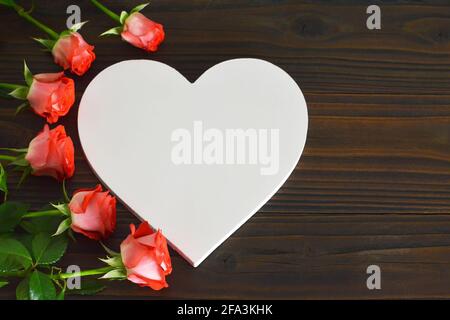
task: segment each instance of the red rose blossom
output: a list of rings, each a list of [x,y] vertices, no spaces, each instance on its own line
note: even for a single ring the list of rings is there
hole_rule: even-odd
[[[50,176],[56,178],[54,179],[63,180],[72,177],[75,169],[74,158],[74,148],[72,140],[66,134],[64,126],[60,125],[55,128],[50,130],[48,125],[45,125],[43,130],[30,142],[25,158],[29,163],[32,169],[32,175],[39,176]]]
[[[159,45],[164,41],[165,35],[162,25],[153,21],[149,19],[139,12],[135,12],[130,15],[125,21],[123,25],[123,30],[121,34],[122,39],[128,42],[134,46],[145,50],[149,52],[153,52],[157,50]]]
[[[71,227],[73,231],[83,234],[89,238],[96,240],[105,239],[114,231],[116,224],[116,201],[115,197],[111,196],[108,191],[103,192],[101,186],[97,185],[94,189],[81,189],[75,192],[68,206],[70,210],[72,223]]]
[[[128,281],[129,280],[141,286],[146,286],[155,290],[159,290],[168,286],[165,277],[172,272],[172,266],[166,240],[160,230],[154,232],[147,222],[142,222],[137,231],[133,224],[130,225],[131,233],[120,245],[122,261],[126,269]]]
[[[75,101],[75,89],[74,82],[72,79],[65,77],[63,72],[58,73],[38,74],[33,77],[33,78],[27,97],[30,105],[36,114],[46,118],[48,123],[53,123],[57,122],[59,117],[67,114]]]
[[[70,69],[74,73],[80,76],[84,74],[90,67],[96,56],[93,50],[95,48],[88,44],[78,32],[71,32],[70,34],[62,36],[56,42],[52,50],[53,55],[56,63],[65,69]]]

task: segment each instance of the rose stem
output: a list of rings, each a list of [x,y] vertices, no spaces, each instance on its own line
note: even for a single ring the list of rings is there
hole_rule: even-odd
[[[78,272],[72,273],[62,273],[58,275],[54,275],[53,278],[60,279],[65,279],[75,277],[80,277],[84,276],[97,275],[104,274],[114,269],[114,268],[109,266],[107,267],[106,267],[95,269],[86,270]]]
[[[58,210],[56,209],[54,210],[38,211],[34,212],[30,212],[22,216],[22,218],[31,218],[49,216],[64,216],[64,214]]]
[[[9,89],[13,90],[16,89],[21,88],[26,86],[13,84],[7,83],[0,83],[0,88]]]
[[[47,26],[40,22],[34,18],[27,12],[26,12],[24,8],[20,6],[13,2],[12,6],[18,14],[18,15],[22,17],[33,24],[40,29],[45,32],[52,38],[55,40],[59,39],[59,34]]]
[[[17,160],[16,159],[16,157],[12,156],[4,155],[0,155],[0,160],[11,161]]]
[[[64,273],[52,275],[51,278],[56,280],[59,279],[66,279],[74,277],[78,277],[104,274],[114,269],[113,267],[110,266],[96,269],[85,270],[80,272],[70,273]],[[27,273],[30,270],[22,270],[24,271],[4,272],[0,272],[0,276],[5,277],[24,277]]]

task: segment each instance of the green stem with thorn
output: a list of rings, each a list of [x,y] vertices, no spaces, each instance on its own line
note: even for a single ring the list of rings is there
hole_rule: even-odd
[[[13,1],[11,1],[11,7],[16,11],[18,15],[31,23],[40,29],[48,34],[51,38],[55,40],[59,39],[59,34],[50,28],[33,17],[22,7],[18,5]]]

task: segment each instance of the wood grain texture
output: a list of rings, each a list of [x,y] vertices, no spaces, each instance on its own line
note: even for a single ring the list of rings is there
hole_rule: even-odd
[[[82,9],[82,19],[91,21],[81,30],[85,38],[96,46],[97,61],[83,78],[76,77],[77,103],[90,80],[100,71],[113,63],[127,59],[150,58],[169,64],[193,81],[207,69],[220,61],[238,57],[254,57],[268,60],[285,69],[301,86],[308,104],[310,123],[307,144],[302,159],[288,181],[272,199],[198,268],[194,269],[173,251],[174,272],[168,279],[170,288],[159,292],[139,288],[126,282],[114,283],[95,298],[314,298],[450,298],[450,107],[450,6],[447,0],[379,2],[382,10],[382,30],[370,31],[365,27],[367,1],[199,0],[194,1],[168,0],[154,2],[144,13],[165,25],[167,36],[165,43],[157,53],[149,55],[115,38],[97,38],[98,34],[114,26],[113,22],[90,5],[89,1],[76,1]],[[22,61],[25,57],[34,73],[58,70],[47,53],[43,52],[29,37],[42,34],[4,8],[0,8],[0,82],[21,82]],[[42,120],[29,112],[13,117],[16,101],[0,100],[0,146],[25,146],[43,124]],[[59,187],[52,179],[30,178],[20,191],[13,188],[11,199],[28,202],[35,208],[60,197]],[[76,126],[77,104],[62,121],[75,141],[77,173],[68,185],[70,190],[93,186],[98,181],[88,167],[79,144]],[[78,264],[85,268],[97,266],[96,258],[102,254],[101,246],[80,237],[61,265]],[[36,1],[35,15],[55,28],[63,29],[68,5],[75,1]],[[116,248],[128,232],[128,224],[138,220],[120,205],[118,213],[118,227],[109,244]],[[382,291],[369,291],[366,287],[366,267],[375,263],[382,268]],[[116,11],[134,6],[137,1],[103,1]],[[10,286],[0,290],[0,298],[14,298],[14,289]],[[11,175],[12,185],[18,181],[18,176]]]

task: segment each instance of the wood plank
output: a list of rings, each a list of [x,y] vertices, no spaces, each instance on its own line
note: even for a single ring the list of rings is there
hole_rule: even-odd
[[[170,287],[164,291],[155,292],[145,288],[139,288],[126,282],[111,283],[97,298],[120,299],[125,298],[189,298],[193,299],[204,298],[278,299],[349,298],[449,298],[450,240],[450,217],[446,215],[307,215],[259,213],[239,230],[204,262],[199,268],[193,269],[179,255],[173,254],[174,272],[168,279]],[[102,250],[99,245],[80,237],[77,244],[71,246],[70,254],[62,261],[63,265],[76,263],[86,268],[99,266],[95,258],[102,255]],[[366,267],[372,264],[380,265],[382,273],[382,291],[369,291],[366,287]],[[120,210],[118,229],[108,244],[116,248],[128,230],[126,212]],[[0,298],[14,298],[13,290],[0,290]]]
[[[82,78],[76,77],[77,101],[92,78],[109,65],[127,59],[154,59],[172,65],[193,81],[212,65],[224,60],[239,57],[263,58],[279,65],[294,77],[304,92],[309,107],[310,125],[304,156],[289,180],[262,209],[209,257],[200,267],[193,269],[173,251],[174,273],[168,279],[171,288],[156,292],[124,282],[113,283],[97,298],[290,298],[450,298],[450,170],[450,12],[447,0],[423,1],[392,1],[382,4],[382,30],[368,31],[365,26],[367,1],[358,0],[307,1],[239,0],[154,1],[146,13],[166,26],[167,40],[156,54],[146,54],[113,37],[97,38],[98,34],[114,26],[113,22],[84,0],[77,2],[82,8],[82,19],[91,21],[81,30],[88,41],[95,44],[97,59],[91,70]],[[1,6],[0,11],[0,82],[22,82],[22,61],[24,57],[34,73],[60,70],[43,51],[29,37],[42,34]],[[0,146],[24,146],[45,123],[29,111],[13,118],[16,101],[2,100],[0,108]],[[61,197],[60,187],[50,179],[32,177],[18,190],[15,186],[19,176],[11,174],[12,200],[26,201],[36,208]],[[98,183],[85,160],[79,144],[76,125],[77,110],[76,106],[61,122],[75,141],[77,175],[67,184],[70,191]],[[102,253],[100,246],[79,236],[60,265],[78,264],[84,268],[99,266],[97,259]],[[73,2],[40,0],[33,14],[55,28],[63,28],[66,7]],[[137,219],[120,205],[117,230],[108,244],[116,248],[127,234],[129,223],[137,223]],[[378,264],[382,270],[382,291],[368,291],[365,285],[368,264]],[[107,5],[116,11],[135,5],[135,1],[110,0]],[[14,298],[14,285],[0,289],[0,298]],[[124,170],[134,163],[124,163]]]

